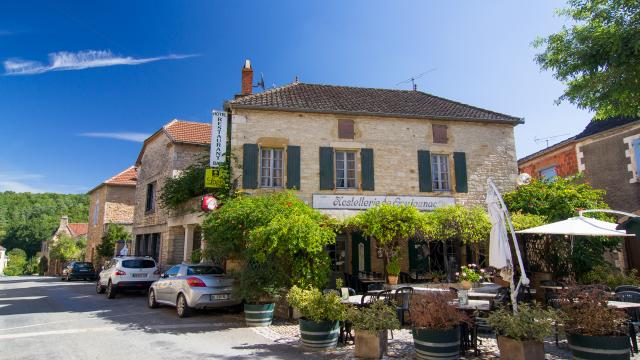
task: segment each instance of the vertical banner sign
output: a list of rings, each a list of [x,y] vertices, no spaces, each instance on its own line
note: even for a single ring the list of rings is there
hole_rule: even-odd
[[[225,156],[227,145],[227,113],[223,111],[215,111],[211,112],[213,116],[212,121],[212,134],[211,141],[210,164],[211,167],[217,167],[221,165],[225,162]]]

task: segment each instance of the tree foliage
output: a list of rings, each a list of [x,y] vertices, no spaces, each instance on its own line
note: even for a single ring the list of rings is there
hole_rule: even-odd
[[[552,71],[555,78],[565,83],[568,87],[558,101],[566,100],[582,108],[595,111],[598,119],[621,115],[632,116],[640,116],[640,3],[636,0],[569,0],[567,8],[558,12],[572,22],[571,26],[564,26],[560,31],[545,38],[540,38],[533,42],[535,46],[545,50],[534,58],[543,69]]]
[[[27,261],[27,256],[25,251],[19,248],[15,248],[7,252],[8,261],[6,266],[4,270],[4,274],[8,276],[16,276],[24,274]]]
[[[517,231],[539,226],[546,224],[546,216],[524,213],[520,212],[510,213],[512,223],[516,232]]]
[[[29,257],[34,256],[41,247],[41,242],[50,239],[59,224],[61,216],[68,215],[70,222],[88,222],[89,197],[85,195],[45,193],[41,194],[6,192],[0,192],[0,243],[8,249],[19,248],[24,250]]]
[[[61,234],[53,243],[51,246],[50,255],[51,259],[56,259],[65,262],[78,259],[81,257],[82,251],[82,243],[75,239],[65,234]]]
[[[106,258],[110,258],[114,256],[115,251],[115,247],[116,241],[121,240],[131,240],[131,234],[126,230],[124,226],[117,224],[109,223],[101,239],[101,243],[96,247],[97,253],[100,257]]]
[[[469,244],[482,242],[488,240],[491,227],[488,215],[485,210],[479,207],[474,207],[470,208],[460,205],[452,205],[437,208],[431,212],[424,213],[423,236],[429,240],[457,240],[464,244]]]

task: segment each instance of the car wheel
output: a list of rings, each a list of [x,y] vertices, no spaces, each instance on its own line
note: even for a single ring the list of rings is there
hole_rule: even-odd
[[[177,314],[179,318],[184,318],[190,316],[191,312],[191,308],[189,307],[185,297],[183,294],[180,294],[177,299],[176,308]]]
[[[100,283],[98,279],[96,282],[96,290],[97,294],[103,294],[105,291],[105,289],[102,285],[101,287]]]
[[[114,299],[116,296],[116,290],[110,279],[110,281],[108,283],[106,291],[106,294],[107,298],[112,299]]]
[[[155,293],[153,289],[150,289],[148,293],[148,307],[153,309],[158,307],[158,302],[157,304]]]

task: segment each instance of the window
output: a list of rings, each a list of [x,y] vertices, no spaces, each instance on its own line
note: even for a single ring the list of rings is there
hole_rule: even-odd
[[[635,139],[632,143],[632,147],[635,160],[635,164],[636,174],[640,174],[640,139]]]
[[[180,268],[180,266],[178,265],[172,267],[164,273],[165,276],[174,277],[178,275]]]
[[[153,212],[155,209],[155,183],[156,182],[147,184],[146,198],[145,211],[148,212]]]
[[[221,268],[217,266],[189,266],[187,269],[187,274],[185,275],[217,275],[224,274],[224,270]]]
[[[354,139],[355,132],[354,129],[354,121],[352,120],[338,120],[338,137],[341,139]]]
[[[336,182],[336,188],[347,189],[351,189],[356,188],[356,151],[336,151],[335,154]]]
[[[96,202],[94,208],[93,216],[93,220],[92,221],[94,226],[97,225],[98,221],[99,211],[99,199],[96,199]]]
[[[555,166],[551,166],[543,169],[539,171],[540,177],[546,180],[551,180],[556,176],[557,176],[556,168]]]
[[[135,269],[148,268],[152,268],[156,267],[156,265],[155,261],[151,260],[143,259],[134,259],[132,260],[126,260],[122,261],[122,267],[124,268]]]
[[[450,185],[449,156],[441,154],[432,154],[431,157],[432,175],[433,191],[450,191]]]
[[[283,149],[269,148],[261,148],[260,153],[260,187],[277,188],[282,187],[283,181]]]
[[[433,142],[436,143],[441,143],[445,144],[448,143],[447,129],[447,125],[435,124],[433,124],[432,127]]]

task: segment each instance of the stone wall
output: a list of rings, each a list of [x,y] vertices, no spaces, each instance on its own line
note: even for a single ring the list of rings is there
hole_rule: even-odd
[[[486,178],[491,177],[502,192],[514,189],[517,172],[513,126],[503,124],[456,121],[435,121],[415,119],[363,116],[347,116],[252,110],[235,110],[232,120],[231,141],[233,153],[238,162],[242,160],[242,145],[246,143],[256,143],[263,146],[301,145],[301,189],[297,192],[301,198],[311,204],[312,194],[344,194],[453,196],[457,203],[483,205],[486,191]],[[319,190],[319,150],[321,146],[349,149],[374,148],[375,191],[349,190]],[[435,153],[451,154],[455,151],[466,152],[469,193],[443,192],[419,193],[417,150],[429,150]],[[355,140],[338,139],[338,119],[353,119],[355,123]],[[449,144],[434,144],[432,140],[431,123],[448,125]],[[235,163],[233,177],[238,177],[241,185],[240,163]],[[245,190],[253,194],[270,190]],[[360,170],[358,158],[357,171],[359,178]],[[450,167],[453,173],[452,155]],[[450,182],[455,183],[454,174]]]
[[[89,193],[90,200],[89,209],[87,243],[87,247],[85,255],[85,261],[96,261],[95,249],[101,242],[101,238],[103,234],[105,210],[105,206],[107,191],[106,186],[102,186]],[[97,219],[95,216],[96,207],[96,202],[98,202],[97,212],[98,211]]]

